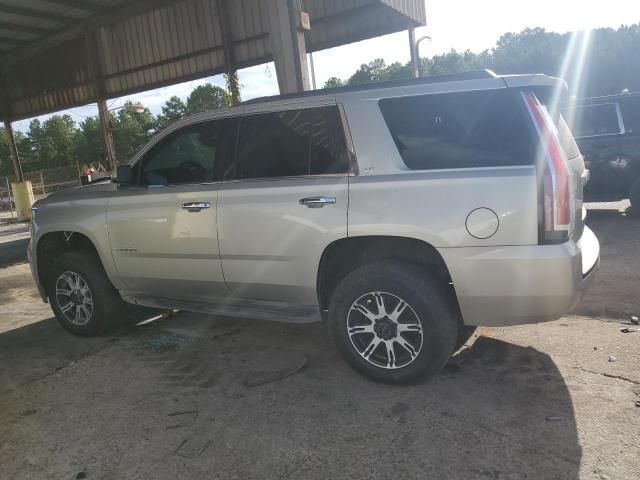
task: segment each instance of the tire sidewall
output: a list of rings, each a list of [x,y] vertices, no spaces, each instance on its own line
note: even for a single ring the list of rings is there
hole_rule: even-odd
[[[57,319],[66,330],[78,336],[93,336],[102,334],[108,327],[113,305],[109,305],[109,288],[113,288],[108,281],[104,272],[93,255],[87,252],[67,252],[55,261],[49,273],[47,290],[51,307]],[[76,325],[69,321],[61,310],[56,297],[56,283],[59,276],[66,271],[77,273],[86,283],[91,293],[93,301],[93,310],[90,320],[84,325]]]
[[[389,383],[411,383],[431,377],[441,370],[453,351],[457,335],[457,321],[445,290],[438,281],[411,265],[397,264],[393,263],[368,265],[359,268],[345,277],[335,290],[331,300],[329,314],[329,323],[332,335],[342,356],[356,371],[373,380]],[[416,359],[406,366],[396,369],[386,369],[372,365],[361,356],[352,344],[347,328],[347,318],[353,302],[365,294],[374,291],[380,291],[395,295],[409,304],[417,314],[423,330],[422,348]]]

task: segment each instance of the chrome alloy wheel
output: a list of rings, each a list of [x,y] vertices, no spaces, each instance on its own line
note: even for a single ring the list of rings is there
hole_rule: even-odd
[[[423,331],[421,322],[415,311],[407,302],[395,295],[385,292],[376,291],[364,294],[353,303],[348,313],[347,328],[350,340],[353,346],[363,359],[374,366],[387,369],[396,369],[404,367],[410,364],[419,356],[423,343]]]
[[[91,319],[93,312],[93,299],[90,288],[86,282],[78,273],[67,271],[59,275],[56,284],[56,299],[58,306],[68,321],[75,325],[82,326],[87,324]]]

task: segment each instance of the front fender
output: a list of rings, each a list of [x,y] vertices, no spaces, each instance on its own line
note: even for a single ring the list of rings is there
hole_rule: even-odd
[[[67,200],[47,202],[43,204],[37,204],[38,211],[32,223],[32,238],[29,253],[34,274],[37,275],[38,255],[38,247],[41,241],[47,234],[63,232],[69,232],[85,236],[93,245],[101,261],[108,278],[117,289],[121,289],[121,283],[112,257],[106,224],[107,198],[102,195],[80,200]]]

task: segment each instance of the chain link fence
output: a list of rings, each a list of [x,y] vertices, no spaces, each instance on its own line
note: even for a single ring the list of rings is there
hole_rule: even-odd
[[[31,181],[34,195],[36,200],[45,196],[50,193],[74,187],[80,185],[80,170],[75,166],[71,166],[28,172],[24,174],[24,180]],[[0,211],[13,211],[14,205],[12,195],[10,188],[11,183],[16,181],[16,176],[9,176],[5,177],[0,177]]]

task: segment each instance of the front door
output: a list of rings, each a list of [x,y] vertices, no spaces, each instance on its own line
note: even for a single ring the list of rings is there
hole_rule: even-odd
[[[107,225],[112,252],[117,271],[128,293],[180,299],[206,299],[226,295],[228,291],[223,278],[218,246],[217,225],[218,189],[219,183],[215,180],[230,155],[228,143],[232,148],[236,129],[234,120],[218,120],[184,127],[166,136],[145,153],[134,166],[136,185],[119,187],[118,192],[108,202]]]
[[[271,300],[313,305],[317,303],[316,284],[318,264],[324,248],[334,240],[346,237],[347,221],[349,160],[346,148],[344,131],[337,106],[328,106],[243,116],[240,123],[234,179],[226,182],[220,187],[218,218],[221,257],[225,278],[233,296],[261,300]]]

